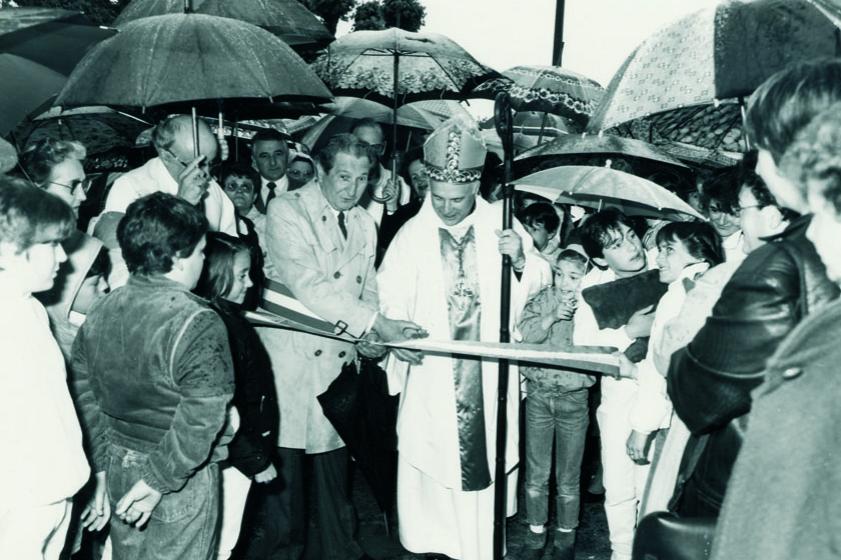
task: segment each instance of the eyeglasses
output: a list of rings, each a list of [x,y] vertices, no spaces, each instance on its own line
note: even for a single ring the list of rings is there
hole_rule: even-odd
[[[246,182],[243,182],[239,184],[227,184],[223,187],[226,192],[234,194],[238,192],[249,193],[253,192],[254,188],[250,181]]]
[[[173,159],[183,167],[186,168],[192,163],[185,161],[178,156],[169,148],[163,148],[163,150],[169,154]],[[217,166],[217,162],[208,162],[206,159],[197,166],[205,169],[213,169]]]
[[[67,184],[54,181],[48,181],[48,183],[62,187],[68,189],[71,193],[75,192],[77,188],[81,188],[84,193],[87,194],[92,186],[92,178],[87,177],[84,179],[76,179]]]
[[[740,206],[739,205],[738,210],[741,211],[752,208],[761,208],[764,206],[757,204],[753,205],[748,205]]]
[[[373,154],[377,156],[382,156],[385,152],[386,145],[383,143],[378,144],[366,144],[368,149],[369,153]]]

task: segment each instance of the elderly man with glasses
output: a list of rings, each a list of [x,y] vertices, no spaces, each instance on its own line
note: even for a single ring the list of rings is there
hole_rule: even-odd
[[[216,161],[218,152],[218,143],[205,121],[198,120],[198,157],[194,156],[194,143],[191,117],[184,115],[169,116],[155,127],[152,140],[158,155],[142,166],[123,175],[116,180],[107,198],[104,211],[124,212],[130,203],[143,196],[156,192],[163,192],[174,195],[194,205],[201,205],[212,231],[218,231],[237,236],[237,230],[234,206],[222,189],[211,177],[210,168]]]
[[[369,178],[369,189],[360,202],[379,226],[385,213],[392,214],[400,207],[408,203],[411,197],[411,189],[399,175],[393,178],[391,171],[382,166],[381,159],[385,153],[386,147],[383,130],[379,123],[371,119],[362,119],[354,124],[351,133],[360,141],[368,145],[370,154],[373,161]]]

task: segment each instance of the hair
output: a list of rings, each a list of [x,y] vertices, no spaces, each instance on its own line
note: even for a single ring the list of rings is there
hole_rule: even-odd
[[[563,249],[556,258],[556,265],[563,261],[573,263],[581,267],[586,273],[590,261],[584,254],[572,249]]]
[[[704,261],[712,267],[722,263],[726,259],[720,236],[710,224],[703,222],[669,222],[658,231],[656,241],[658,246],[667,241],[680,241],[692,257]]]
[[[756,163],[756,151],[746,153],[739,165],[740,181],[741,189],[748,189],[756,200],[759,208],[772,206],[778,209],[782,216],[787,221],[791,221],[800,215],[797,212],[779,205],[776,199],[760,176],[754,170]]]
[[[797,182],[804,188],[817,189],[821,196],[833,205],[836,213],[841,215],[841,113],[841,103],[838,103],[817,116],[800,132],[781,162],[781,169],[785,175]]]
[[[208,231],[208,223],[202,212],[182,199],[162,192],[157,192],[138,199],[129,205],[124,216],[118,224],[117,236],[129,273],[145,275],[160,275],[171,272],[174,258],[189,256]]]
[[[804,127],[817,115],[841,99],[841,59],[826,59],[795,64],[777,72],[760,85],[750,98],[744,126],[750,139],[756,147],[769,151],[774,160],[778,164],[800,130]]]
[[[70,206],[58,197],[43,190],[34,187],[29,183],[21,179],[0,176],[0,241],[14,244],[19,253],[24,251],[37,244],[50,240],[63,239],[69,236],[75,227],[75,217]]]
[[[84,145],[78,142],[61,140],[46,137],[26,146],[20,155],[19,162],[20,167],[26,177],[34,183],[39,186],[47,182],[54,167],[69,159],[84,160],[87,154]]]
[[[169,149],[174,145],[177,132],[181,130],[187,126],[187,117],[184,115],[170,115],[158,123],[154,128],[152,132],[152,144],[159,149]]]
[[[107,248],[103,246],[101,247],[86,274],[84,278],[89,278],[97,276],[107,277],[111,271],[111,263]]]
[[[236,237],[218,232],[210,232],[207,237],[207,244],[205,250],[205,261],[203,270],[195,291],[203,297],[210,300],[223,299],[229,294],[234,282],[233,271],[234,260],[237,254],[244,253],[251,255],[251,250],[248,244]]]
[[[355,134],[359,129],[364,128],[373,128],[378,130],[383,133],[382,125],[372,118],[366,117],[355,121],[351,129],[351,134]]]
[[[227,163],[222,166],[219,173],[220,175],[220,183],[223,188],[225,183],[229,177],[236,177],[248,179],[251,181],[255,191],[261,187],[261,182],[259,172],[251,166],[240,163]]]
[[[287,137],[281,132],[275,129],[270,128],[268,129],[264,129],[257,131],[251,140],[252,151],[257,142],[266,141],[278,141],[288,148],[287,143]]]
[[[709,212],[710,203],[713,201],[717,202],[720,210],[728,214],[734,215],[738,215],[739,211],[738,193],[741,187],[742,172],[737,166],[724,169],[714,174],[706,181],[702,185],[702,196],[704,205]]]
[[[533,226],[543,226],[548,233],[556,232],[560,226],[560,219],[553,205],[547,202],[535,202],[524,208],[520,212],[519,219],[521,223]]]
[[[352,134],[345,133],[331,137],[328,142],[318,153],[316,158],[324,173],[329,174],[335,163],[336,158],[339,153],[345,153],[357,158],[366,157],[369,162],[369,167],[377,162],[370,155],[368,145],[360,141]]]
[[[580,241],[585,251],[590,258],[604,258],[603,248],[612,241],[611,233],[619,230],[621,224],[634,231],[634,223],[622,212],[613,208],[608,208],[591,215],[580,229]]]

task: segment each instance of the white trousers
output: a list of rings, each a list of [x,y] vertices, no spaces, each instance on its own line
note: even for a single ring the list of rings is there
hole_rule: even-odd
[[[58,560],[64,547],[71,517],[72,499],[66,499],[50,505],[31,507],[15,507],[0,512],[0,559],[20,560]]]
[[[609,403],[599,407],[596,414],[600,431],[603,472],[603,482],[605,489],[605,500],[604,504],[612,552],[612,560],[630,560],[632,554],[633,538],[637,520],[638,506],[643,494],[650,465],[638,465],[631,460],[626,451],[626,444],[631,431],[629,419],[630,401]]]
[[[223,560],[229,559],[239,537],[247,497],[252,483],[251,479],[243,474],[236,468],[229,466],[221,471],[222,477],[222,499],[221,524],[218,559]]]

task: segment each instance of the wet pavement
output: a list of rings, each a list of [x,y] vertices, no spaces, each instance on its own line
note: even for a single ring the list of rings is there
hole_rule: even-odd
[[[386,534],[386,526],[384,516],[376,503],[366,482],[357,472],[353,481],[353,499],[359,516],[359,542],[370,556],[376,559],[405,560],[425,559],[424,555],[413,554],[406,551],[400,546],[397,538],[396,519],[389,519],[390,534]],[[610,556],[607,528],[602,502],[582,502],[582,516],[577,537],[576,560],[609,560]],[[528,527],[522,520],[524,516],[520,513],[507,521],[507,560],[516,560],[520,557]],[[522,505],[522,486],[519,493]]]

